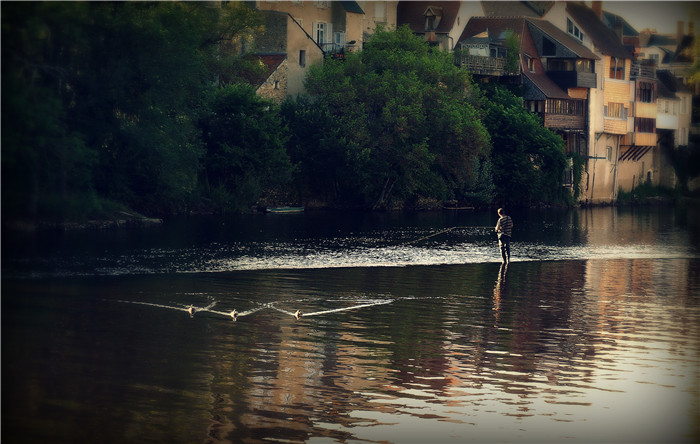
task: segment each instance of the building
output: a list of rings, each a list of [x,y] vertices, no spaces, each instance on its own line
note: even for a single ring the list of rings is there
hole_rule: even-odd
[[[556,2],[546,13],[543,18],[567,33],[598,56],[593,71],[596,75],[596,88],[590,90],[589,102],[588,147],[581,192],[582,200],[589,203],[609,203],[616,200],[619,187],[619,174],[620,158],[623,154],[623,142],[633,124],[630,107],[633,97],[634,86],[630,79],[633,55],[623,45],[620,37],[602,21],[602,2],[593,2],[593,9],[580,2]],[[630,161],[651,163],[649,155]]]
[[[261,12],[264,29],[255,36],[249,51],[260,58],[268,67],[268,72],[278,78],[269,78],[262,82],[258,90],[260,94],[278,100],[285,97],[298,95],[304,91],[303,82],[310,66],[322,62],[326,56],[343,58],[346,54],[361,49],[364,42],[375,30],[379,24],[393,30],[396,25],[396,1],[254,1],[254,7]],[[284,61],[277,63],[279,57],[283,57]]]
[[[452,51],[457,46],[457,41],[470,17],[481,12],[478,2],[458,1],[399,1],[397,7],[397,26],[408,25],[415,34],[424,37],[428,44],[439,48],[445,51]]]
[[[596,87],[595,62],[599,57],[564,32],[543,20],[525,17],[474,17],[468,23],[459,41],[461,52],[461,65],[472,73],[475,79],[484,81],[497,76],[500,82],[524,84],[524,104],[527,109],[539,115],[544,125],[564,139],[567,154],[588,155],[587,115],[589,90]],[[511,34],[515,34],[519,43],[517,64],[514,71],[508,64],[509,50],[505,42]],[[570,167],[565,175],[564,186],[571,187],[573,183],[573,173]]]

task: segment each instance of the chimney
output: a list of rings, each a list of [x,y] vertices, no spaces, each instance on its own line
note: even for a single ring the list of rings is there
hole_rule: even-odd
[[[598,18],[602,20],[603,12],[602,1],[592,1],[592,9]]]
[[[677,24],[677,42],[679,45],[684,36],[684,21],[678,21]]]

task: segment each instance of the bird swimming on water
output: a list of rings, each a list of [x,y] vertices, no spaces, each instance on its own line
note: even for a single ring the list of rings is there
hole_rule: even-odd
[[[190,317],[194,317],[193,316],[195,312],[195,307],[194,309],[193,304],[192,306],[191,304],[187,310],[188,314],[189,312]]]
[[[294,314],[295,318],[298,320],[302,315],[301,311],[299,310],[297,310]]]
[[[230,312],[230,316],[231,316],[234,322],[235,320],[236,322],[238,313],[235,309]]]

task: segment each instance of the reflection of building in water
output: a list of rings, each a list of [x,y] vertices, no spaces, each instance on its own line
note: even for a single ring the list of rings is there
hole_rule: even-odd
[[[675,213],[667,208],[661,207],[654,209],[636,212],[634,208],[626,208],[611,207],[607,208],[600,208],[584,210],[575,213],[577,217],[576,224],[585,235],[587,246],[614,245],[626,246],[631,245],[658,245],[658,238],[660,230],[677,225]]]
[[[366,391],[383,391],[387,381],[393,379],[388,358],[377,353],[377,345],[382,346],[381,342],[364,337],[355,323],[341,324],[331,331],[326,330],[321,336],[303,321],[280,319],[279,332],[270,340],[275,342],[266,353],[260,350],[255,361],[251,363],[250,388],[245,392],[246,413],[238,419],[247,430],[260,430],[266,433],[273,429],[282,431],[280,436],[293,440],[307,440],[316,421],[352,426],[353,419],[348,415],[352,409],[364,409],[365,400],[362,393]],[[360,363],[369,358],[374,363],[370,369]],[[373,410],[377,406],[367,406],[366,410]]]

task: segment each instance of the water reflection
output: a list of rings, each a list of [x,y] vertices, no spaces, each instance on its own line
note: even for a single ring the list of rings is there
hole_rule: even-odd
[[[423,266],[272,268],[218,272],[72,276],[46,279],[3,279],[2,317],[3,389],[3,437],[9,442],[123,442],[485,442],[502,441],[561,442],[696,442],[700,436],[700,263],[689,243],[689,231],[666,223],[667,215],[619,214],[609,227],[599,218],[580,213],[555,216],[536,223],[520,214],[523,228],[514,239],[513,263],[499,267],[494,238],[478,239],[477,229],[452,230],[450,238],[412,247],[411,254],[425,254],[430,259],[472,255],[474,242],[495,260]],[[400,255],[409,251],[377,243],[440,231],[429,227],[398,229],[394,221],[391,228],[381,227],[382,236],[367,236],[369,226],[355,227],[359,245]],[[534,250],[561,252],[586,246],[611,252],[607,258],[535,260]],[[354,250],[349,240],[339,253],[334,246],[342,236],[327,226],[315,244],[324,245],[326,259]],[[627,257],[630,244],[614,243],[624,232],[632,246],[666,252],[660,257]],[[247,314],[234,323],[226,314],[234,309]],[[297,318],[271,308],[316,315]],[[191,319],[186,310],[191,304],[199,308]],[[656,231],[658,241],[643,231]]]

